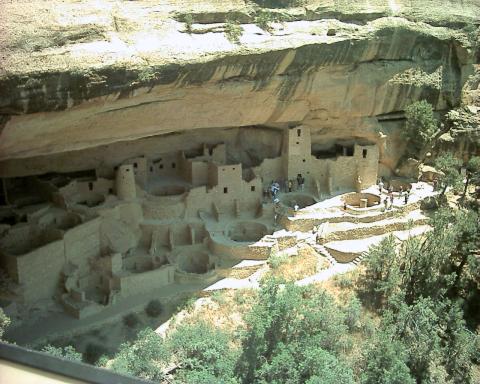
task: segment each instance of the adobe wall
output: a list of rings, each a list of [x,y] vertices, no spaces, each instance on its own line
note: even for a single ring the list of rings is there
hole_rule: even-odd
[[[80,275],[89,271],[89,259],[99,257],[101,253],[100,242],[100,230],[101,218],[97,218],[67,231],[64,236],[65,248],[65,260],[79,266]]]
[[[64,254],[65,247],[63,240],[58,240],[35,250],[25,255],[17,257],[18,281],[22,285],[23,291],[23,298],[25,302],[31,302],[43,299],[50,299],[58,291],[61,276],[61,272],[65,263]]]
[[[133,274],[126,276],[117,277],[120,288],[120,293],[122,297],[126,297],[141,294],[147,293],[157,288],[170,284],[174,282],[175,266],[167,265],[154,270],[149,271],[137,274]]]
[[[179,197],[175,196],[164,196],[160,197],[156,196],[149,196],[142,202],[143,214],[144,218],[148,220],[158,220],[175,219],[179,218],[184,217],[186,207],[185,204],[185,200],[183,196]]]
[[[179,164],[181,161],[180,154],[177,149],[175,152],[170,152],[161,154],[153,158],[152,164],[153,172],[153,176],[175,176],[179,174]]]

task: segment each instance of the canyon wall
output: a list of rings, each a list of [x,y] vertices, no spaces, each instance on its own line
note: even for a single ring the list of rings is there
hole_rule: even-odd
[[[380,17],[360,24],[328,20],[294,21],[277,27],[270,35],[251,24],[245,26],[240,44],[227,43],[223,33],[213,32],[194,34],[184,49],[193,51],[189,60],[181,60],[173,54],[161,54],[161,46],[140,65],[134,58],[104,64],[100,53],[95,61],[71,68],[54,65],[47,69],[25,70],[9,61],[0,77],[0,177],[9,177],[97,168],[106,163],[118,163],[126,158],[143,154],[138,149],[153,145],[156,151],[186,149],[209,141],[230,143],[230,154],[248,150],[248,142],[256,147],[251,152],[266,150],[266,158],[280,146],[280,136],[269,133],[269,129],[299,124],[310,127],[313,142],[327,142],[342,138],[363,138],[381,145],[380,161],[386,173],[393,170],[404,150],[401,135],[404,107],[415,100],[427,99],[439,112],[459,105],[463,85],[472,71],[475,56],[452,29],[419,24],[397,17]],[[220,41],[224,44],[210,49],[206,45]],[[176,23],[176,35],[187,35]],[[245,139],[246,133],[238,133],[241,127],[254,137]],[[196,51],[192,47],[200,38],[203,42]],[[59,53],[52,50],[52,57],[57,58]]]

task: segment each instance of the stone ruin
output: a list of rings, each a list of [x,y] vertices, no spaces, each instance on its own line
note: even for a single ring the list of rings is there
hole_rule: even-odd
[[[314,150],[309,127],[282,128],[282,142],[279,156],[260,159],[255,165],[246,165],[230,161],[226,143],[203,145],[198,149],[146,154],[127,159],[109,169],[104,166],[95,170],[64,174],[52,174],[15,180],[3,179],[3,188],[6,204],[0,229],[0,266],[8,273],[9,289],[2,293],[3,299],[28,305],[40,300],[52,300],[61,304],[66,312],[79,319],[99,312],[123,299],[164,287],[195,282],[211,282],[218,278],[216,269],[244,259],[267,259],[278,242],[271,234],[282,227],[289,227],[295,204],[301,209],[311,206],[328,197],[348,192],[344,199],[351,209],[373,206],[376,196],[358,194],[377,182],[379,151],[377,144],[360,140],[340,141],[322,151],[317,142]],[[281,185],[280,202],[274,203],[268,191],[273,180]],[[295,185],[293,192],[287,193],[288,180],[296,180],[299,175],[306,179],[302,191]]]

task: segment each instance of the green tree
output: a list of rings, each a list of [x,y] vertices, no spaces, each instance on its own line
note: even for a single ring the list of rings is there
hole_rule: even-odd
[[[378,245],[371,247],[365,261],[365,272],[360,281],[360,285],[364,292],[368,296],[365,301],[372,304],[374,308],[381,308],[387,298],[391,298],[398,289],[400,281],[400,264],[397,255],[395,237],[389,236],[381,241]]]
[[[345,316],[328,293],[309,287],[298,287],[291,283],[282,284],[277,280],[271,279],[264,282],[260,290],[258,301],[246,318],[247,330],[242,337],[242,353],[237,365],[237,373],[242,383],[281,383],[330,382],[336,377],[337,383],[353,383],[353,375],[350,369],[340,361],[339,354],[348,349],[349,341],[348,328],[345,322]],[[320,371],[317,367],[331,367],[326,371]],[[333,365],[341,368],[334,370]]]
[[[384,329],[376,334],[373,340],[369,340],[364,355],[365,364],[362,370],[361,379],[361,384],[414,384],[416,380],[410,375],[410,370],[407,365],[408,358],[408,354],[406,349],[402,342],[394,338],[394,335],[391,329]]]
[[[480,156],[474,156],[467,162],[466,169],[466,180],[461,200],[464,201],[469,186],[472,181],[476,184],[480,182]]]
[[[442,197],[445,193],[448,187],[458,188],[462,181],[462,177],[459,172],[459,168],[461,164],[460,160],[456,158],[449,152],[448,152],[441,155],[436,159],[434,164],[437,169],[443,173],[440,177],[440,181],[443,187],[441,193]]]
[[[209,382],[234,383],[238,382],[234,378],[234,369],[238,354],[237,350],[231,346],[230,341],[231,336],[225,332],[215,328],[205,322],[201,321],[194,324],[188,324],[179,326],[168,338],[166,342],[169,352],[175,359],[179,368],[176,374],[176,378],[183,382],[195,384],[202,382]]]
[[[406,124],[404,135],[409,143],[407,150],[411,156],[418,156],[421,151],[429,144],[439,130],[438,123],[433,114],[433,110],[432,105],[425,100],[416,101],[405,108]]]
[[[139,333],[137,340],[135,342],[122,344],[119,352],[115,357],[111,366],[112,370],[119,373],[135,376],[149,380],[162,380],[164,376],[162,368],[166,365],[170,356],[167,351],[161,338],[152,329],[145,329]]]

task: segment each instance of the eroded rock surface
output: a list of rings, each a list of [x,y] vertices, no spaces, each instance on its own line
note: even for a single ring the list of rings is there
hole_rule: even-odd
[[[226,2],[201,1],[121,2],[67,2],[1,3],[7,30],[1,41],[2,63],[0,75],[0,112],[2,116],[0,142],[0,175],[6,177],[96,168],[107,160],[105,146],[120,143],[116,149],[123,149],[128,141],[162,134],[204,129],[199,135],[203,141],[208,130],[215,134],[229,128],[286,125],[300,122],[311,129],[313,137],[323,140],[341,137],[360,137],[378,142],[383,148],[381,161],[387,174],[394,168],[403,148],[398,132],[404,107],[413,100],[425,98],[440,111],[459,104],[462,87],[470,74],[476,58],[464,28],[478,21],[478,6],[473,2],[464,2],[453,21],[446,14],[429,14],[427,6],[413,8],[401,1],[381,2],[370,8],[361,2],[355,9],[312,1],[304,8],[271,11],[285,14],[290,21],[272,24],[268,33],[254,24],[257,8],[253,3],[231,0]],[[231,43],[224,33],[224,23],[229,13],[242,22],[243,32],[239,44]],[[185,14],[193,15],[192,33],[186,33]],[[380,132],[387,134],[384,144]],[[66,152],[70,161],[64,161]]]

